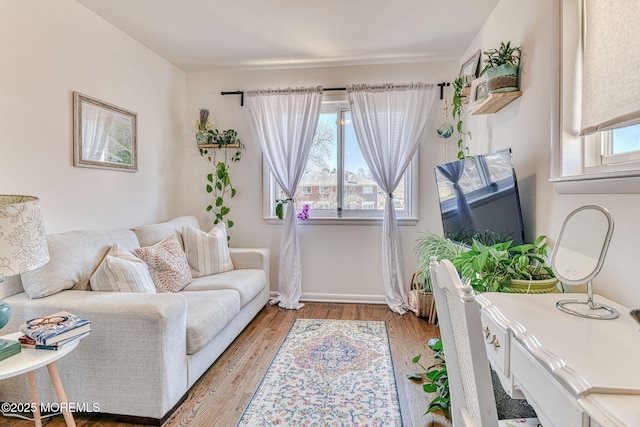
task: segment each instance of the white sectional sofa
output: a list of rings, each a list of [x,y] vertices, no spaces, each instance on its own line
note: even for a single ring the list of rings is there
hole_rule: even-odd
[[[57,364],[69,401],[90,408],[97,403],[100,412],[121,415],[121,419],[149,424],[161,424],[182,401],[190,387],[194,384],[267,303],[269,295],[269,253],[267,249],[230,249],[234,270],[196,278],[180,292],[170,293],[97,292],[91,290],[89,279],[115,242],[132,252],[137,248],[153,245],[175,232],[181,240],[183,226],[199,228],[197,218],[188,215],[164,223],[136,227],[132,230],[100,231],[76,231],[47,235],[51,261],[43,267],[19,277],[9,278],[0,287],[0,298],[11,305],[11,322],[0,331],[1,335],[18,331],[19,324],[30,318],[48,315],[63,310],[88,318],[92,323],[92,333],[81,341],[75,350]],[[30,402],[25,375],[0,381],[0,402]],[[45,369],[40,369],[36,375],[40,401],[57,401]]]

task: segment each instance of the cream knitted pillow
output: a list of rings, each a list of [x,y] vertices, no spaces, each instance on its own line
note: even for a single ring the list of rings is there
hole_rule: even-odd
[[[207,233],[192,227],[183,227],[182,232],[183,241],[186,255],[193,277],[200,277],[233,270],[234,266],[230,257],[227,239],[226,227],[224,223],[220,223],[216,225]]]
[[[192,276],[186,256],[179,242],[176,234],[171,234],[166,238],[153,246],[137,248],[135,252],[137,256],[146,262],[150,269],[152,279],[155,285],[157,292],[162,293],[176,292],[181,290],[192,281]]]
[[[155,293],[156,289],[151,277],[146,263],[132,254],[118,243],[115,243],[109,250],[96,270],[91,276],[89,281],[92,291],[136,292],[139,293]]]

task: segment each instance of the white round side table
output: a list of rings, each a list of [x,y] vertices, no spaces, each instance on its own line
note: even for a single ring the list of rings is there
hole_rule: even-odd
[[[34,404],[34,419],[36,427],[41,427],[42,424],[34,371],[41,367],[46,366],[53,386],[59,401],[61,410],[67,426],[75,426],[76,425],[71,412],[68,409],[68,402],[55,362],[64,357],[76,348],[80,340],[78,340],[68,343],[58,350],[44,350],[23,348],[21,352],[4,360],[0,361],[0,380],[26,373],[29,385],[32,403]],[[0,338],[16,341],[23,334],[20,332],[5,335]]]

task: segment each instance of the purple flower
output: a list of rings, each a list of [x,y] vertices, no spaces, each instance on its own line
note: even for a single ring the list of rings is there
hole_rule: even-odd
[[[297,214],[297,218],[302,220],[306,220],[309,219],[309,210],[310,208],[308,204],[304,204],[302,210]]]

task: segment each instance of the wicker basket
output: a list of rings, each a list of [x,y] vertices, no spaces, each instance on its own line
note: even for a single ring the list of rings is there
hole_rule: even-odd
[[[435,323],[436,314],[435,309],[435,300],[432,292],[426,292],[421,290],[422,285],[419,280],[421,276],[420,271],[413,274],[411,282],[411,288],[408,295],[408,306],[410,310],[414,312],[416,316],[428,318],[429,323]]]

